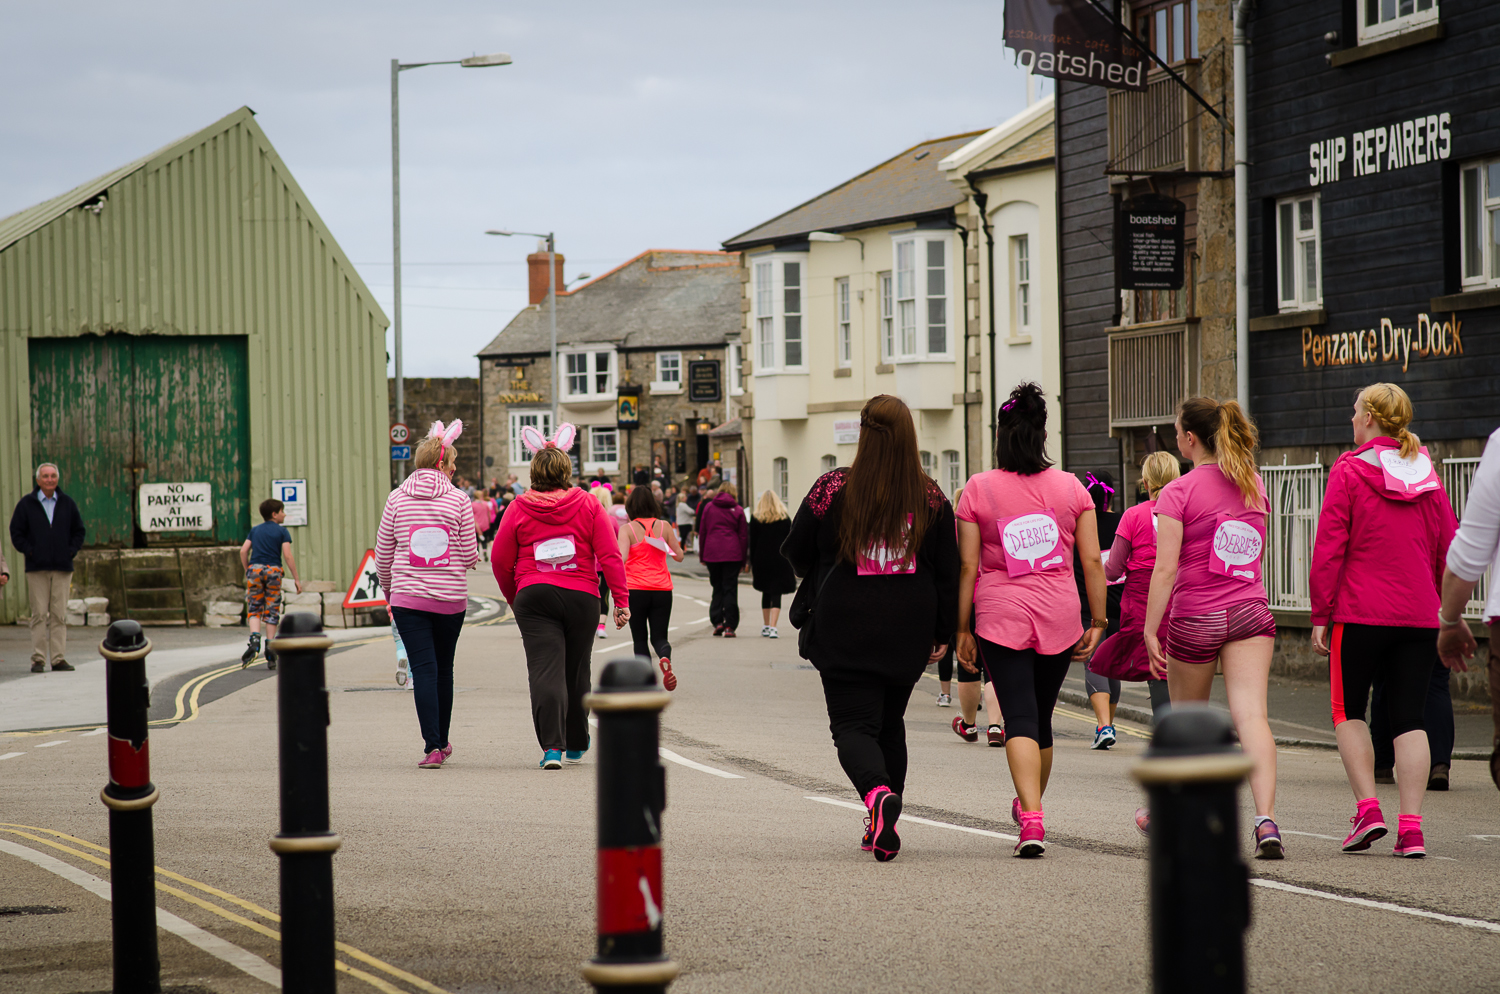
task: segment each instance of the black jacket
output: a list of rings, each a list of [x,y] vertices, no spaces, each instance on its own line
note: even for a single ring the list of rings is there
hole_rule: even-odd
[[[796,592],[797,581],[791,565],[781,552],[781,548],[789,533],[791,522],[789,518],[771,522],[762,522],[752,516],[749,525],[749,554],[752,571],[752,581],[754,589],[769,594],[791,594]]]
[[[916,570],[902,575],[858,576],[854,566],[838,557],[839,527],[846,469],[837,469],[819,478],[799,508],[782,551],[804,583],[797,599],[813,594],[814,626],[807,657],[821,673],[892,683],[915,683],[921,676],[934,646],[952,641],[956,626],[960,561],[952,506],[936,484],[929,484],[928,502],[935,513],[916,556]]]
[[[83,546],[86,530],[76,503],[59,488],[55,492],[57,501],[52,522],[48,522],[45,509],[38,498],[39,487],[18,502],[10,523],[11,541],[16,550],[25,556],[25,571],[54,571],[73,572],[73,559]]]

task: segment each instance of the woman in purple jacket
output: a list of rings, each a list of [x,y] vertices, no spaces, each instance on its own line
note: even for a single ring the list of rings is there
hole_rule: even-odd
[[[1458,524],[1428,451],[1407,428],[1414,414],[1408,395],[1395,384],[1377,383],[1364,388],[1355,400],[1352,422],[1356,449],[1340,456],[1333,464],[1316,534],[1310,580],[1313,649],[1330,657],[1331,710],[1339,751],[1358,805],[1344,852],[1364,851],[1388,832],[1375,789],[1373,748],[1364,708],[1373,681],[1383,683],[1382,701],[1393,734],[1400,808],[1395,856],[1425,856],[1420,810],[1429,775],[1430,751],[1423,717],[1431,671],[1436,664],[1440,584],[1448,548]]]
[[[712,588],[709,617],[714,627],[713,636],[735,637],[739,621],[738,592],[738,574],[748,569],[748,521],[744,510],[738,503],[734,485],[725,481],[711,500],[699,508],[698,517],[700,559],[707,568]]]

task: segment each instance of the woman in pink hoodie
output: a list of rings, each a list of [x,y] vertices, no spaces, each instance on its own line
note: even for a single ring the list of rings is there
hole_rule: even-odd
[[[1448,549],[1458,523],[1427,450],[1407,428],[1414,415],[1410,399],[1398,385],[1378,382],[1363,389],[1355,400],[1352,421],[1356,449],[1340,456],[1332,466],[1316,536],[1311,573],[1312,639],[1315,650],[1329,656],[1332,715],[1339,749],[1357,804],[1352,830],[1341,846],[1345,852],[1364,851],[1388,832],[1375,792],[1374,753],[1364,708],[1373,681],[1384,684],[1383,701],[1393,733],[1400,808],[1395,856],[1425,856],[1420,809],[1429,774],[1430,754],[1423,716],[1431,672],[1436,663],[1441,579]]]
[[[572,464],[568,455],[576,430],[565,422],[549,442],[535,428],[523,428],[523,440],[534,453],[530,468],[531,486],[504,514],[491,549],[492,569],[506,601],[512,606],[526,653],[534,726],[543,754],[540,767],[545,770],[560,769],[564,760],[579,764],[590,743],[583,697],[590,687],[590,655],[600,611],[600,571],[616,604],[614,616],[616,630],[627,624],[630,615],[623,563],[613,527],[599,501],[584,489],[571,486]]]
[[[451,481],[457,462],[452,442],[462,433],[462,422],[454,419],[446,429],[437,421],[413,454],[416,471],[389,495],[380,523],[375,550],[377,575],[408,656],[415,684],[414,698],[424,742],[424,757],[418,766],[425,769],[438,769],[453,752],[448,736],[452,709],[454,656],[467,605],[467,571],[476,567],[479,558],[472,503]]]

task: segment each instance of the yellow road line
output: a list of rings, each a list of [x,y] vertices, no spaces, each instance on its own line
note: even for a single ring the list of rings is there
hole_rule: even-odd
[[[107,855],[110,849],[52,829],[0,822],[0,830],[38,842],[105,868],[110,866],[109,861],[30,833],[41,832],[76,843]],[[421,978],[340,941],[335,943],[336,950],[408,983],[429,994],[449,994],[445,990]],[[156,888],[275,940],[280,941],[279,932],[173,887],[157,881]],[[212,895],[278,924],[282,921],[279,915],[252,902],[242,899],[222,890],[157,866],[156,870],[159,874]],[[384,980],[336,960],[337,968],[389,994],[406,994]]]

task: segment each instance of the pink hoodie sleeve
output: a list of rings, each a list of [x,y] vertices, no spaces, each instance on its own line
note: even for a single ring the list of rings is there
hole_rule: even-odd
[[[1322,627],[1329,624],[1348,542],[1352,500],[1348,483],[1349,471],[1342,465],[1344,456],[1331,468],[1329,481],[1317,527],[1310,573],[1311,623]]]
[[[1108,561],[1105,565],[1105,573],[1107,581],[1112,583],[1124,576],[1133,546],[1130,538],[1121,531],[1117,531],[1109,553]]]
[[[399,498],[399,491],[393,491],[387,501],[379,525],[375,550],[375,557],[378,580],[387,597],[391,588],[392,572],[396,543],[394,520],[395,516],[393,505]]]
[[[478,534],[475,521],[473,504],[464,499],[460,512],[458,559],[461,566],[466,571],[475,569],[479,561]]]
[[[519,518],[522,512],[514,506],[503,515],[492,545],[491,560],[492,572],[508,605],[513,604],[517,591],[515,569],[518,555],[517,528]]]
[[[603,574],[609,586],[614,603],[618,606],[628,606],[629,598],[623,560],[619,551],[617,533],[608,519],[613,515],[608,515],[600,508],[596,508],[593,519],[592,543],[598,568]]]

